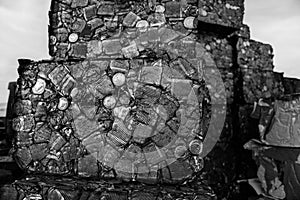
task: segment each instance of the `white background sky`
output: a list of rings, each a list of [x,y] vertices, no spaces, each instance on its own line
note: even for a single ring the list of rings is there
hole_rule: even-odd
[[[8,94],[7,87],[9,81],[13,81],[17,79],[17,69],[18,65],[17,58],[28,58],[37,60],[49,58],[48,53],[48,11],[50,7],[50,0],[0,0],[0,92],[0,102],[6,102]],[[248,24],[251,29],[251,38],[266,43],[272,44],[275,52],[275,70],[285,72],[285,76],[296,77],[300,78],[300,67],[298,63],[300,59],[300,0],[245,0],[246,11],[244,23]]]

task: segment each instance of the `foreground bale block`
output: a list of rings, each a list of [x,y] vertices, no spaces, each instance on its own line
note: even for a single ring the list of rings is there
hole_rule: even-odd
[[[13,128],[16,132],[14,148],[14,157],[21,167],[29,172],[43,173],[101,178],[113,178],[125,180],[152,183],[162,182],[174,184],[193,179],[200,171],[203,166],[201,162],[195,162],[195,159],[202,159],[213,146],[216,138],[206,140],[201,119],[211,116],[204,116],[204,107],[216,104],[221,107],[212,109],[212,115],[218,117],[226,114],[226,99],[225,88],[222,84],[221,75],[217,76],[217,66],[195,65],[187,59],[177,58],[174,52],[172,61],[168,56],[153,60],[149,58],[121,59],[87,59],[83,61],[76,61],[57,62],[47,61],[35,62],[28,60],[20,60],[18,87],[15,106],[15,117],[13,121]],[[198,55],[199,63],[209,63],[206,56]],[[218,95],[205,99],[207,92]]]

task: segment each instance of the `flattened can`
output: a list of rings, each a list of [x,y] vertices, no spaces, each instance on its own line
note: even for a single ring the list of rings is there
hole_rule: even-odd
[[[35,120],[38,121],[46,121],[47,115],[47,106],[46,102],[38,102],[37,105],[35,115]]]
[[[30,114],[32,111],[32,105],[31,101],[27,100],[18,100],[14,105],[14,111],[17,116],[21,116],[23,115]]]
[[[21,116],[13,119],[12,126],[13,130],[14,130],[18,132],[30,132],[33,128],[35,124],[34,118],[32,114],[29,115]]]

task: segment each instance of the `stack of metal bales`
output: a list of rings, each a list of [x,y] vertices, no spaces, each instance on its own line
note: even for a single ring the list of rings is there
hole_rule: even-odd
[[[243,142],[255,135],[245,129],[252,104],[261,98],[278,97],[283,91],[282,77],[273,72],[272,50],[271,46],[251,40],[249,28],[243,24],[244,4],[243,0],[236,1],[226,0],[213,1],[191,0],[141,0],[135,1],[113,0],[52,0],[49,16],[50,20],[49,33],[49,53],[54,59],[43,61],[19,60],[19,75],[14,114],[13,127],[15,134],[13,153],[15,159],[21,168],[28,174],[27,178],[15,182],[13,188],[8,189],[4,195],[15,194],[16,200],[20,196],[24,199],[137,199],[214,199],[218,198],[229,199],[239,192],[237,180],[247,178],[248,165],[251,159],[242,157],[249,152],[243,150]]]

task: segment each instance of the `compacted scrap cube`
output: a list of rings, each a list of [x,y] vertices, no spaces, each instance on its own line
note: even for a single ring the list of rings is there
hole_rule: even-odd
[[[221,0],[217,1],[197,0],[140,0],[136,1],[114,0],[52,0],[49,15],[50,20],[49,33],[49,52],[51,60],[35,61],[24,59],[19,60],[17,88],[12,126],[15,132],[14,137],[13,155],[17,163],[27,174],[26,178],[17,181],[2,194],[3,198],[16,199],[76,199],[80,200],[103,199],[205,199],[230,198],[234,193],[238,193],[237,178],[248,178],[243,173],[251,159],[239,163],[248,152],[242,149],[243,139],[236,139],[241,135],[246,135],[248,131],[242,130],[244,123],[237,123],[247,116],[243,111],[256,101],[262,98],[276,97],[283,93],[283,77],[273,72],[273,55],[272,46],[251,40],[249,28],[243,24],[244,4],[243,0]]]

